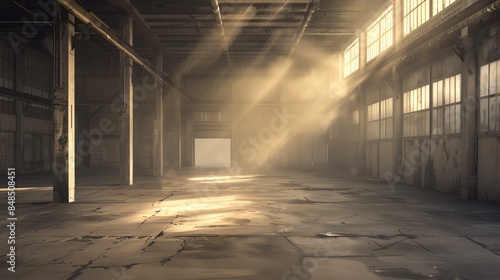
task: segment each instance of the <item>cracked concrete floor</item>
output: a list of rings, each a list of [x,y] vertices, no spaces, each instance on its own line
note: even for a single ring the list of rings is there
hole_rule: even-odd
[[[283,171],[227,177],[225,171],[187,170],[176,176],[166,176],[162,179],[139,175],[133,187],[120,186],[113,175],[99,176],[97,171],[90,172],[77,181],[77,202],[70,204],[51,204],[52,191],[47,176],[18,175],[19,185],[26,186],[17,190],[16,273],[7,272],[7,255],[6,211],[1,211],[0,252],[0,279],[113,279],[117,280],[148,279],[341,279],[500,279],[500,210],[498,206],[475,201],[464,201],[455,196],[402,185],[393,191],[382,181],[327,172]],[[0,200],[6,202],[6,191],[2,189]]]

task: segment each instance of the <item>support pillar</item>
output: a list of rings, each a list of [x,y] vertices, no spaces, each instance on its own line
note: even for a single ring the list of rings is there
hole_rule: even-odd
[[[386,180],[392,183],[402,183],[404,180],[404,173],[402,172],[403,168],[403,99],[403,92],[401,76],[396,66],[394,66],[392,70],[393,105],[393,167],[392,174],[385,174]]]
[[[393,23],[394,21],[394,40],[395,50],[396,52],[400,50],[401,48],[403,37],[404,30],[403,29],[403,5],[402,0],[394,0],[393,12],[394,16]]]
[[[120,145],[121,149],[120,166],[121,183],[124,185],[133,185],[133,166],[134,162],[133,153],[133,96],[132,73],[132,60],[122,52],[120,52],[120,85],[122,93],[122,104],[120,120],[121,120],[121,132]],[[127,16],[120,16],[120,25],[121,36],[125,41],[131,45],[133,44],[133,22],[131,17]]]
[[[23,172],[24,168],[24,134],[25,130],[24,121],[24,115],[23,110],[24,102],[20,100],[15,100],[16,127],[15,138],[15,167],[18,172]]]
[[[174,176],[180,170],[181,166],[180,161],[181,163],[181,124],[181,112],[180,108],[181,106],[180,99],[179,95],[175,94],[168,94],[165,99],[166,109],[167,107],[165,119],[169,120],[165,123],[166,134],[165,132],[166,140],[166,148],[165,152],[166,160],[166,167],[168,170],[169,176]]]
[[[155,96],[155,108],[154,112],[153,129],[153,176],[163,176],[163,88],[161,79],[156,81]],[[158,51],[155,54],[155,66],[158,70],[162,71],[163,61],[163,56],[162,52]]]
[[[15,150],[15,167],[18,172],[24,172],[24,136],[25,130],[24,119],[24,111],[23,113],[24,102],[20,100],[15,100],[16,127],[14,148]],[[15,70],[14,87],[16,91],[23,92],[22,73],[22,68],[23,66],[21,52],[17,52],[15,58],[15,65],[14,63]]]
[[[461,145],[463,150],[461,166],[460,165],[461,185],[460,194],[461,198],[473,200],[477,199],[477,179],[476,150],[478,145],[476,131],[477,133],[477,101],[476,97],[477,63],[472,37],[469,33],[468,27],[462,28],[462,46],[464,50],[464,58],[461,69],[462,85],[462,105],[461,118],[462,122]]]
[[[53,156],[53,201],[63,203],[73,202],[75,199],[75,93],[75,53],[72,47],[72,39],[74,35],[74,26],[75,20],[74,16],[64,9],[57,9],[54,15],[54,62],[55,88],[53,100],[53,139],[54,143]]]
[[[358,171],[358,175],[366,175],[366,147],[367,143],[366,138],[366,96],[364,90],[360,86],[358,89],[359,121],[359,129],[358,152],[357,165]]]
[[[364,71],[365,66],[367,61],[367,32],[363,30],[358,30],[357,33],[359,37],[359,47],[360,45],[359,52],[359,60],[360,64],[359,67],[360,71]]]

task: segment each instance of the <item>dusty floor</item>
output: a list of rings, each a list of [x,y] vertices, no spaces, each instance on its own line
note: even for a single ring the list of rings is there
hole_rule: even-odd
[[[176,176],[170,175],[161,179],[145,176],[138,176],[134,187],[120,186],[112,176],[98,176],[88,171],[86,177],[77,181],[77,202],[70,204],[51,204],[52,191],[48,175],[18,175],[18,184],[34,187],[17,189],[16,273],[7,271],[6,190],[0,188],[0,200],[6,209],[1,211],[0,252],[0,279],[112,279],[116,280],[163,279],[282,279],[290,280],[319,279],[455,279],[500,279],[500,206],[473,201],[464,201],[454,196],[406,186],[397,186],[393,191],[385,182],[324,172],[276,172],[264,174],[249,174],[231,177],[225,171],[187,170]]]

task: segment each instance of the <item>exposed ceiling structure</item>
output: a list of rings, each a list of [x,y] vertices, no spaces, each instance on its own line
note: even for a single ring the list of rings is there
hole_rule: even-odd
[[[236,69],[265,64],[279,58],[285,58],[306,53],[320,53],[329,54],[340,50],[387,0],[252,0],[183,0],[175,1],[153,0],[81,0],[76,2],[100,18],[114,30],[119,31],[119,14],[128,14],[134,17],[134,47],[146,58],[151,59],[155,50],[164,51],[166,64],[183,66],[183,72],[199,66],[206,68],[217,66]],[[43,11],[43,7],[36,1],[11,0],[0,3],[1,29],[10,31],[18,29],[21,34],[24,19],[43,21],[49,20],[36,15],[38,11]],[[91,40],[106,46],[105,40],[91,30]],[[50,33],[51,24],[40,25],[42,33]],[[110,45],[109,51],[114,51]]]

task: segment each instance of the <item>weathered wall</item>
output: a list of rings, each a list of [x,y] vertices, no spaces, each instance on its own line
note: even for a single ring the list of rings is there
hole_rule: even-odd
[[[459,195],[460,193],[460,167],[462,151],[460,138],[456,137],[442,140],[431,140],[431,167],[430,180],[431,188],[443,192]]]
[[[322,168],[327,166],[327,153],[326,136],[321,129],[312,129],[308,127],[303,127],[301,121],[310,110],[310,106],[250,105],[185,105],[183,120],[193,119],[193,121],[183,122],[184,135],[192,135],[192,137],[185,137],[183,144],[183,166],[192,166],[195,153],[194,138],[231,138],[231,157],[232,163],[247,168],[264,168],[271,169],[279,167]],[[228,121],[197,121],[192,115],[202,112],[229,113]]]
[[[430,163],[431,146],[429,139],[405,139],[403,143],[403,158],[404,178],[404,182],[407,184],[424,188],[430,188],[431,161]]]
[[[500,203],[500,137],[485,137],[479,139],[478,160],[478,199],[485,201],[490,201]]]
[[[392,172],[393,170],[394,160],[393,141],[385,140],[386,141],[381,141],[379,144],[379,171],[378,178],[383,179],[385,179],[385,176],[386,172]]]
[[[490,69],[489,79],[486,75],[480,75],[479,79],[481,82],[480,94],[479,131],[478,148],[477,185],[477,195],[480,200],[495,202],[500,204],[500,70],[497,65],[496,70]],[[483,67],[489,64],[496,63],[500,60],[500,22],[484,30],[481,34],[483,38],[479,45],[479,66]],[[490,95],[485,97],[486,93]]]
[[[377,142],[369,142],[367,143],[366,156],[366,174],[373,177],[377,178],[379,175],[379,143]]]

